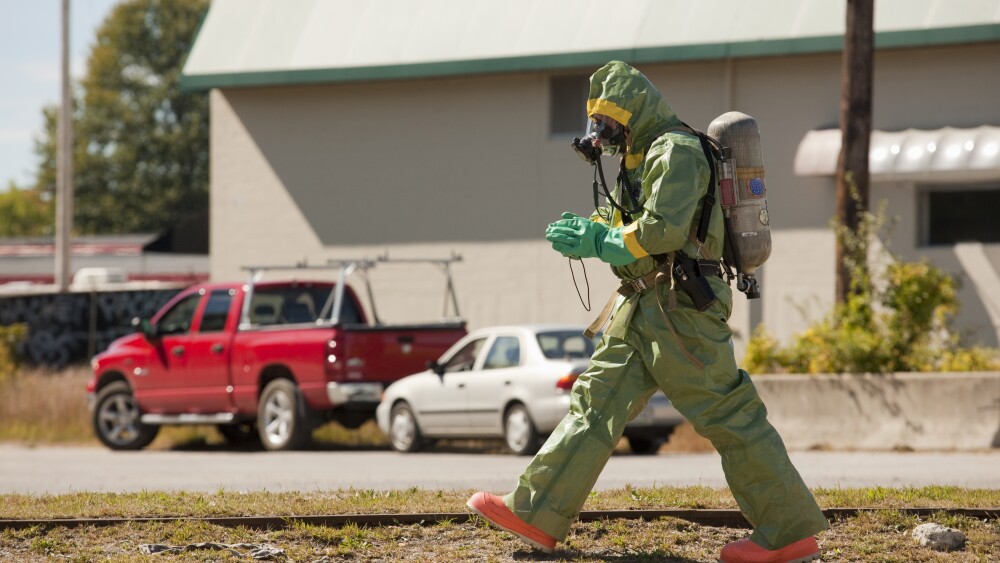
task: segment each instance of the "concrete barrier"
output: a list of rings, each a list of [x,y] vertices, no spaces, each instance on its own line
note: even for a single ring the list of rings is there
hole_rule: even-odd
[[[972,450],[1000,447],[1000,372],[979,372],[975,373],[925,373],[801,375],[753,375],[753,380],[768,409],[768,418],[780,433],[789,449],[811,449],[815,448],[854,449]]]

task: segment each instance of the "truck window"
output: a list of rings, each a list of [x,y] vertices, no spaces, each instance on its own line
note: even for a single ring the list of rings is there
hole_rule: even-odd
[[[340,313],[339,322],[342,324],[358,324],[362,323],[361,316],[353,299],[351,299],[345,292],[345,297],[341,312]]]
[[[204,310],[199,328],[199,332],[216,332],[224,330],[230,307],[232,302],[233,294],[233,290],[216,290],[211,292]]]
[[[486,340],[485,338],[479,338],[468,343],[453,355],[444,365],[444,372],[470,371],[473,367],[476,359]]]
[[[201,297],[202,296],[196,293],[186,297],[177,303],[160,318],[158,325],[158,334],[163,335],[184,334],[189,332],[194,315]]]
[[[520,351],[519,338],[512,336],[498,336],[494,342],[484,362],[483,369],[494,369],[515,367],[520,364]]]
[[[250,323],[258,325],[293,324],[312,323],[316,321],[321,310],[331,291],[331,286],[319,286],[306,285],[298,286],[260,287],[256,289],[251,300],[250,313]]]

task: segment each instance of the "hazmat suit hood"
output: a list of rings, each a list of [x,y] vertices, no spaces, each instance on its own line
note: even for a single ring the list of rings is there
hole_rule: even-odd
[[[621,61],[610,61],[591,76],[587,108],[588,117],[598,114],[605,115],[628,127],[631,133],[626,149],[625,164],[627,168],[634,169],[640,166],[650,145],[670,127],[678,126],[682,123],[659,92],[643,74],[631,66]]]

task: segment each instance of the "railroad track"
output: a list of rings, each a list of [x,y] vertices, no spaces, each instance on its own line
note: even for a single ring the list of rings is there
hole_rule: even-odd
[[[259,530],[272,530],[288,528],[296,524],[337,527],[353,524],[358,526],[427,525],[445,522],[463,523],[479,517],[466,512],[453,513],[311,515],[216,517],[195,517],[80,518],[60,519],[0,519],[0,530],[12,530],[36,527],[50,528],[92,526],[98,527],[138,523],[198,522],[225,527],[242,527]],[[581,512],[579,520],[585,522],[601,520],[626,519],[653,519],[671,517],[709,526],[749,528],[749,524],[737,509],[663,509],[659,510],[598,510]],[[1000,520],[1000,507],[994,508],[830,508],[823,511],[828,519],[837,520],[853,517],[865,513],[894,510],[907,515],[926,516],[937,513],[945,513],[984,520]]]

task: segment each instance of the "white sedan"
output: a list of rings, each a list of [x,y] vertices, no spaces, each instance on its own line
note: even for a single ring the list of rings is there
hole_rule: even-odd
[[[518,325],[486,328],[471,332],[453,346],[426,371],[405,377],[387,387],[376,413],[378,424],[396,450],[406,452],[418,451],[430,440],[441,438],[503,438],[513,454],[530,454],[536,452],[543,439],[554,430],[569,408],[569,392],[577,378],[586,369],[595,343],[583,336],[583,326]],[[657,392],[643,411],[626,427],[625,434],[634,453],[653,454],[683,419],[661,392]]]

